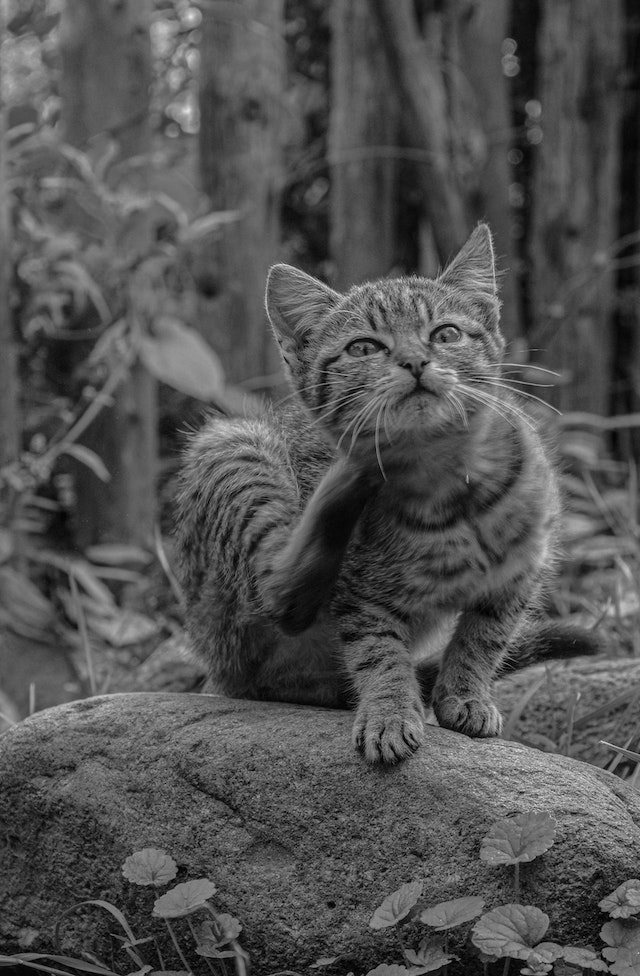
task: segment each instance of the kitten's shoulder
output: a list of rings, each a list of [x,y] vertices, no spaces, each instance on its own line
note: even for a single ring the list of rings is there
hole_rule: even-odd
[[[207,456],[212,457],[219,453],[220,449],[249,444],[259,447],[274,457],[285,455],[288,462],[301,478],[314,484],[335,458],[335,449],[326,435],[312,419],[302,404],[290,401],[282,405],[264,404],[259,413],[243,416],[227,416],[217,413],[209,415],[199,430],[190,437],[186,453],[188,460]]]

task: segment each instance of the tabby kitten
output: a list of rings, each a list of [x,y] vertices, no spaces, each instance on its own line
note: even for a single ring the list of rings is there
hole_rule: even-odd
[[[412,277],[363,284],[342,295],[293,267],[277,264],[269,273],[266,307],[295,391],[287,407],[254,419],[212,419],[190,442],[177,501],[179,570],[187,601],[187,625],[196,653],[207,663],[212,687],[231,696],[333,706],[355,705],[354,743],[368,761],[394,763],[412,754],[423,738],[424,702],[430,698],[440,725],[473,736],[495,736],[501,732],[501,717],[491,698],[491,678],[508,654],[568,654],[591,650],[588,637],[533,625],[530,618],[553,559],[559,508],[558,488],[550,460],[534,425],[499,374],[503,352],[492,241],[487,225],[479,225],[454,261],[434,280]],[[442,654],[438,672],[432,655]]]

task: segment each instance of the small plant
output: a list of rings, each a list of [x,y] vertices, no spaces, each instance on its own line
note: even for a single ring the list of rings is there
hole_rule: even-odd
[[[247,976],[249,956],[237,941],[242,928],[239,920],[229,914],[216,912],[209,901],[218,889],[208,878],[199,878],[175,885],[155,900],[151,915],[163,919],[183,969],[177,972],[166,968],[159,946],[153,937],[137,938],[123,913],[112,903],[98,899],[83,901],[73,906],[61,916],[56,925],[55,939],[58,943],[61,921],[82,906],[95,906],[108,912],[119,924],[125,936],[115,936],[121,947],[137,968],[127,976],[153,976],[157,973],[170,973],[174,976],[192,976],[192,969],[173,923],[178,918],[185,918],[194,943],[195,954],[205,959],[214,976],[228,976],[226,960],[233,960],[236,976]],[[134,853],[126,859],[122,867],[122,873],[131,883],[141,886],[163,887],[176,877],[178,869],[174,860],[161,849],[146,848]],[[60,955],[33,953],[19,953],[11,956],[0,955],[0,967],[19,965],[56,976],[68,976],[66,970],[59,969],[60,965],[96,976],[119,976],[106,965]],[[143,955],[142,946],[152,948],[159,966],[148,964]],[[209,916],[195,925],[192,917],[204,913]]]
[[[390,895],[378,906],[369,922],[371,928],[380,929],[403,925],[415,921],[427,927],[427,931],[416,948],[410,948],[404,942],[399,927],[397,932],[405,960],[410,964],[410,968],[383,965],[370,972],[367,976],[403,976],[408,973],[415,974],[432,972],[447,973],[449,961],[457,957],[449,952],[448,941],[449,931],[476,918],[483,910],[484,900],[477,896],[462,897],[423,909],[419,904],[423,891],[423,883],[417,881],[405,884]]]
[[[512,903],[498,906],[482,914],[486,900],[474,894],[427,906],[423,904],[424,884],[418,880],[405,883],[385,898],[372,914],[369,924],[373,930],[395,928],[405,964],[380,964],[365,976],[421,976],[428,973],[447,976],[450,962],[459,958],[449,948],[449,932],[476,920],[468,933],[487,974],[489,965],[502,960],[502,976],[508,976],[513,961],[522,963],[521,976],[576,976],[581,973],[603,972],[619,976],[640,976],[640,879],[628,879],[598,903],[610,917],[598,933],[605,947],[599,953],[590,946],[564,946],[545,939],[550,923],[549,915],[535,906]],[[57,942],[62,919],[84,906],[94,906],[106,911],[118,922],[124,934],[115,938],[136,968],[126,976],[193,976],[187,950],[173,921],[185,918],[195,954],[203,958],[214,976],[229,976],[226,962],[232,962],[237,976],[248,976],[249,956],[237,941],[243,927],[235,916],[216,911],[210,901],[218,889],[207,877],[176,884],[155,899],[151,914],[163,920],[183,968],[178,971],[167,969],[155,937],[137,938],[121,910],[107,900],[93,899],[74,905],[59,918],[54,934]],[[555,820],[546,812],[530,812],[495,822],[481,842],[480,859],[491,866],[514,866],[514,893],[520,897],[520,866],[545,853],[555,842]],[[69,976],[69,971],[100,976],[120,976],[87,952],[87,960],[48,953],[25,952],[0,956],[0,968],[19,966],[55,976]],[[124,877],[133,884],[160,889],[175,879],[178,869],[174,860],[161,849],[146,848],[130,855],[121,867]],[[402,930],[411,923],[426,928],[415,945],[408,945]],[[322,969],[339,961],[341,956],[319,958],[310,969]],[[144,958],[151,951],[154,965]],[[289,972],[273,976],[300,976]],[[196,922],[194,915],[206,915]]]
[[[415,881],[403,885],[384,900],[375,911],[369,923],[373,929],[396,927],[406,965],[381,965],[370,971],[366,976],[421,976],[424,972],[446,976],[450,962],[458,957],[449,952],[448,932],[477,918],[470,931],[471,942],[478,949],[486,975],[490,964],[503,960],[502,976],[508,976],[513,961],[525,963],[519,972],[525,976],[544,976],[550,972],[558,976],[575,976],[580,973],[608,972],[618,976],[640,976],[640,880],[632,879],[623,883],[599,903],[599,907],[612,917],[602,928],[599,936],[605,945],[600,954],[590,946],[564,946],[545,939],[550,923],[549,916],[536,906],[517,904],[521,889],[520,866],[545,853],[555,843],[555,819],[547,812],[529,812],[495,822],[481,842],[480,860],[492,866],[514,865],[514,903],[498,906],[483,914],[484,900],[477,896],[467,896],[425,908],[418,905],[423,893],[423,882]],[[400,928],[413,920],[426,925],[430,930],[415,949],[406,947]]]

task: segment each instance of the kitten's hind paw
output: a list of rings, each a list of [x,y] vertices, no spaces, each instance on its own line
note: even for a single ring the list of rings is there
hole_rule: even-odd
[[[361,706],[358,710],[353,729],[353,739],[355,747],[368,762],[394,764],[404,760],[414,753],[422,743],[424,728],[422,717],[417,710],[410,708],[404,711],[387,714],[376,711],[369,706],[365,708]]]
[[[498,709],[490,700],[479,698],[470,698],[464,699],[454,695],[434,699],[433,708],[440,726],[466,735],[470,737],[494,737],[501,734],[503,722],[502,717]]]

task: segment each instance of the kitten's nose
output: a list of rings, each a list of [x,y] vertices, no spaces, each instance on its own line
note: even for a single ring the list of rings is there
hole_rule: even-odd
[[[403,368],[408,369],[416,379],[419,379],[424,369],[429,362],[420,355],[407,356],[398,364]]]

